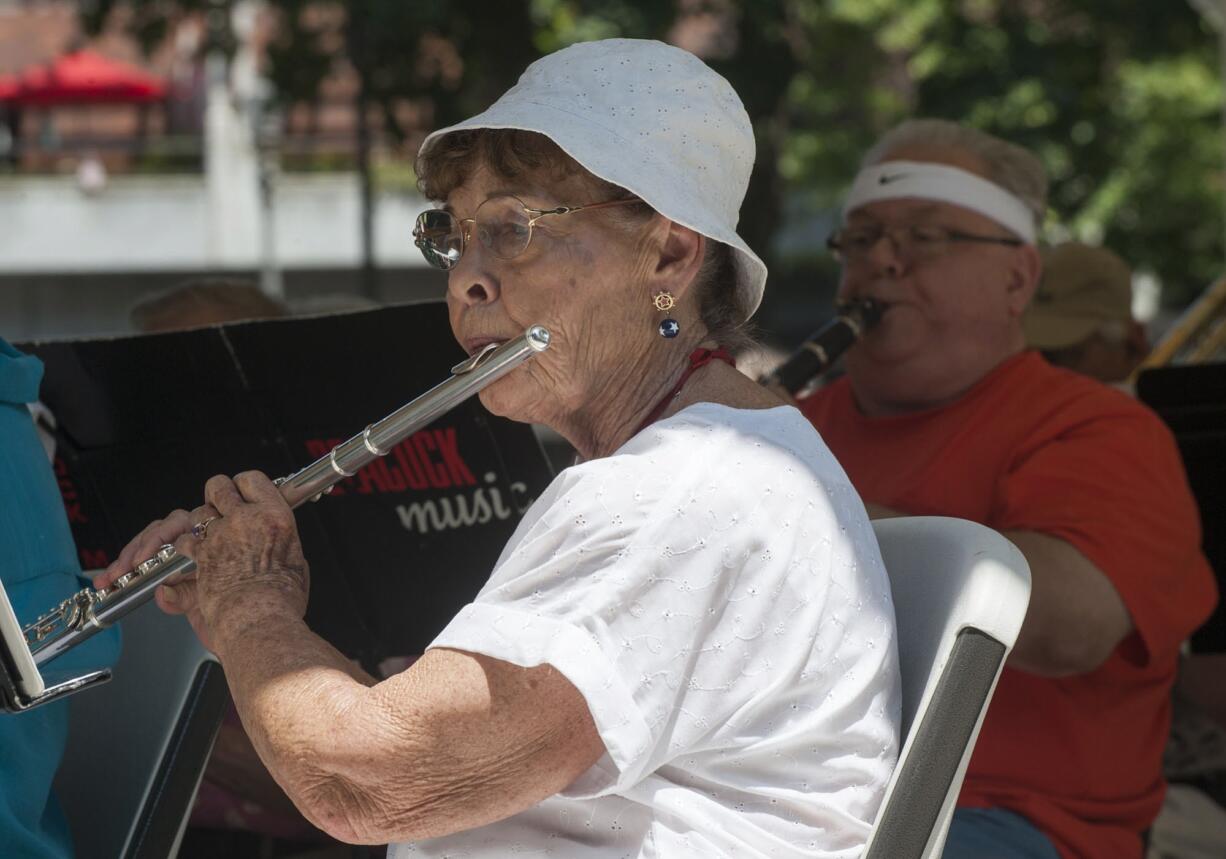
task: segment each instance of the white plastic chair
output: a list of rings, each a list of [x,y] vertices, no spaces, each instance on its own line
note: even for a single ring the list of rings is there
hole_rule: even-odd
[[[940,859],[956,802],[975,741],[1001,671],[1024,619],[1030,595],[1030,570],[1021,552],[998,532],[967,520],[939,517],[915,517],[874,521],[874,527],[892,587],[897,621],[902,690],[901,753],[863,855],[867,859]]]

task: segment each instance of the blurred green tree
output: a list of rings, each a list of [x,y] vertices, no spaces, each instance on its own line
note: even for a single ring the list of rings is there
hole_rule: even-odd
[[[908,116],[933,116],[962,121],[1034,149],[1046,164],[1052,181],[1048,238],[1098,241],[1116,250],[1136,268],[1153,272],[1165,283],[1164,304],[1183,307],[1222,271],[1223,150],[1218,42],[1188,3],[1141,4],[1111,0],[740,0],[681,0],[668,30],[619,33],[677,38],[687,18],[722,16],[731,34],[700,52],[737,87],[755,124],[760,158],[741,219],[746,239],[769,259],[775,274],[764,315],[765,327],[784,333],[800,302],[827,313],[834,273],[821,256],[821,243],[862,153],[880,133]],[[602,3],[552,0],[576,19],[601,16]],[[567,30],[555,26],[555,44],[602,31],[590,23]]]
[[[957,119],[1030,147],[1040,155],[1053,178],[1048,237],[1100,241],[1165,283],[1164,304],[1182,307],[1221,271],[1223,251],[1221,88],[1217,40],[1187,3],[1144,4],[1117,0],[650,0],[475,0],[459,5],[440,0],[355,0],[346,4],[314,0],[268,0],[281,17],[276,39],[269,48],[269,74],[284,101],[312,103],[336,65],[349,62],[358,70],[382,125],[410,149],[426,131],[479,111],[512,83],[535,57],[581,40],[614,36],[662,38],[696,51],[729,79],[741,95],[755,126],[760,154],[742,216],[741,231],[774,269],[761,324],[788,340],[828,311],[834,271],[822,252],[822,241],[862,153],[883,130],[911,115]],[[131,25],[148,43],[164,35],[167,18],[186,9],[224,8],[223,0],[95,0],[84,7],[85,21],[96,29],[118,4],[129,8]]]

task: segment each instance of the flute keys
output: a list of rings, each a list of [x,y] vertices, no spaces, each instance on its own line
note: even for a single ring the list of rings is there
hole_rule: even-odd
[[[115,580],[110,587],[106,589],[107,593],[122,589],[136,579],[152,572],[162,565],[175,557],[176,553],[172,545],[164,544],[154,556],[139,564],[134,569]]]
[[[149,573],[175,556],[175,552],[173,546],[167,544],[162,546],[154,556],[138,565],[133,572],[143,575]]]
[[[63,621],[70,607],[71,600],[64,600],[60,605],[43,615],[23,629],[23,633],[28,643],[36,643],[41,641],[53,632]]]
[[[63,624],[67,629],[75,628],[79,625],[83,610],[83,606],[77,598],[74,598],[66,603],[63,619]]]

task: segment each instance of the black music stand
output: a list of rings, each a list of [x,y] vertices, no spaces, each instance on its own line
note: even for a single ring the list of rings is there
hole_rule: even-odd
[[[1226,593],[1226,363],[1153,368],[1140,373],[1137,382],[1138,398],[1157,412],[1174,434],[1182,456],[1190,485],[1200,510],[1203,532],[1203,549],[1216,575],[1220,592]],[[1220,600],[1215,612],[1191,638],[1194,652],[1226,652],[1226,604]]]
[[[47,365],[41,397],[57,419],[56,472],[84,569],[102,567],[147,523],[174,508],[198,505],[208,476],[257,468],[275,476],[290,474],[355,433],[447,378],[451,366],[466,357],[451,337],[444,304],[432,301],[336,316],[249,322],[168,334],[23,345]],[[375,674],[383,660],[419,654],[459,609],[477,594],[526,508],[553,476],[531,427],[493,417],[473,398],[410,437],[385,457],[340,484],[322,503],[300,507],[296,518],[313,579],[307,621],[315,631]],[[174,854],[228,697],[220,666],[202,650],[185,622],[147,605],[123,621],[124,651],[108,689],[73,700],[68,751],[56,783],[83,857],[150,858]]]
[[[41,396],[59,423],[56,469],[84,569],[102,567],[147,523],[173,509],[201,504],[203,484],[210,475],[260,469],[273,476],[288,475],[448,377],[450,367],[466,357],[452,336],[443,302],[421,302],[334,316],[251,321],[173,333],[23,345],[47,365]],[[297,521],[313,579],[307,621],[317,633],[373,671],[384,658],[417,655],[484,583],[525,509],[550,481],[552,472],[530,426],[490,416],[474,396],[335,488],[333,495],[298,509]]]
[[[55,778],[55,790],[73,832],[76,859],[161,859],[175,855],[185,832],[193,804],[230,697],[220,663],[200,645],[184,618],[164,614],[154,605],[145,605],[122,620],[124,647],[112,682],[100,690],[73,698],[69,710],[69,734],[62,761]],[[100,776],[105,778],[106,789],[100,790]]]

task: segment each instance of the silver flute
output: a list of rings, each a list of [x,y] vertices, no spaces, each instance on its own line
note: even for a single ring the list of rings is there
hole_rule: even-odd
[[[453,368],[451,377],[336,447],[300,471],[275,481],[289,506],[294,509],[309,500],[317,500],[341,480],[354,474],[368,463],[390,452],[395,445],[549,346],[550,332],[537,324],[517,338],[500,345],[492,344]],[[99,591],[85,588],[22,629],[36,664],[43,664],[109,626],[152,598],[157,586],[195,571],[196,564],[169,545],[163,545],[156,554]]]

